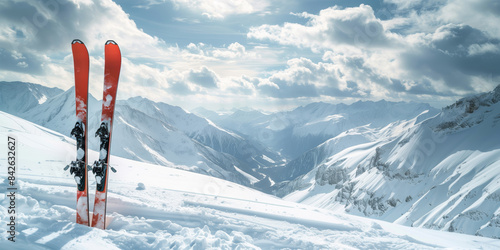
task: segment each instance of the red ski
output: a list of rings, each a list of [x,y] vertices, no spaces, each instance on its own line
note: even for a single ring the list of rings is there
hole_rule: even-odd
[[[111,167],[109,166],[111,138],[114,112],[118,83],[121,65],[121,54],[118,46],[115,41],[110,40],[105,43],[105,58],[104,81],[101,122],[100,126],[95,135],[100,137],[100,151],[99,160],[94,162],[92,169],[96,179],[96,191],[93,216],[92,221],[92,226],[98,228],[105,229],[106,225],[106,211],[108,183],[108,171]]]
[[[76,218],[77,223],[89,226],[89,212],[87,170],[87,115],[89,68],[89,56],[86,47],[82,41],[76,39],[72,41],[72,50],[74,62],[75,88],[76,112],[76,124],[70,134],[76,138],[77,146],[77,155],[76,160],[71,162],[65,169],[66,170],[70,167],[70,174],[74,174],[74,177],[77,184],[77,195]]]

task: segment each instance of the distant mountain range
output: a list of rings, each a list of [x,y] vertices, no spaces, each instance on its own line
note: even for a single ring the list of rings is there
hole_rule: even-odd
[[[440,111],[426,104],[382,101],[347,104],[313,103],[289,111],[269,113],[248,109],[223,114],[201,108],[189,112],[177,107],[139,97],[118,101],[113,131],[112,154],[123,157],[170,167],[176,167],[225,179],[262,190],[291,200],[337,211],[342,211],[409,225],[495,237],[500,235],[500,111],[500,86],[495,91],[462,99]],[[66,135],[71,131],[75,121],[74,89],[62,90],[29,83],[15,82],[0,82],[0,110],[4,111]],[[90,97],[89,110],[89,148],[98,149],[98,140],[92,136],[99,123],[101,104],[95,97]]]
[[[274,183],[292,180],[313,168],[312,164],[297,166],[297,162],[302,162],[308,151],[347,130],[363,127],[375,130],[399,119],[409,119],[425,111],[429,114],[438,112],[427,104],[408,103],[378,102],[358,102],[351,105],[320,103],[314,103],[291,111],[268,114],[253,110],[237,110],[231,114],[219,116],[216,112],[197,109],[205,115],[196,115],[174,106],[156,102],[140,97],[135,97],[127,100],[118,100],[113,131],[112,154],[131,159],[168,166],[180,166],[185,169],[222,178],[270,192],[277,187]],[[2,94],[1,110],[69,136],[75,121],[75,104],[73,87],[66,91],[30,83],[16,82],[0,82],[0,90]],[[100,121],[101,102],[90,95],[89,100],[89,147],[98,149],[98,139],[92,136]],[[350,141],[346,144],[338,145],[337,150],[354,144]],[[367,136],[365,140],[375,140],[374,136]]]
[[[383,100],[376,102],[357,102],[350,105],[343,104],[315,103],[289,111],[266,114],[255,110],[249,111],[239,110],[231,114],[221,114],[200,108],[192,111],[207,118],[227,130],[235,131],[246,138],[253,138],[278,153],[286,159],[287,163],[270,168],[265,168],[260,171],[270,178],[262,180],[259,187],[262,191],[270,192],[280,189],[280,185],[269,186],[275,183],[292,180],[310,171],[319,163],[335,153],[357,144],[375,141],[382,136],[386,136],[384,127],[391,126],[392,123],[405,121],[417,118],[420,121],[436,115],[439,111],[425,103],[388,102]]]

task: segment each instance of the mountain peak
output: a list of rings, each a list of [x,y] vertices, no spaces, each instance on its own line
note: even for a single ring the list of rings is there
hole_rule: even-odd
[[[2,109],[4,111],[11,114],[18,115],[29,110],[38,105],[43,103],[49,99],[63,92],[63,90],[56,88],[49,88],[38,84],[16,81],[11,82],[1,81],[0,84],[0,106]]]
[[[500,83],[494,90],[485,93],[473,95],[459,99],[459,100],[452,104],[443,108],[443,110],[447,110],[461,108],[465,108],[465,113],[471,113],[478,109],[479,107],[484,106],[490,106],[500,101]]]
[[[494,92],[499,93],[500,93],[500,83],[494,90]]]

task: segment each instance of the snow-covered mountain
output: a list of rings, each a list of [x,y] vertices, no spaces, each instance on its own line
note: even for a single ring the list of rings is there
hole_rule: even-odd
[[[400,121],[391,123],[384,127],[378,128],[373,128],[369,125],[366,125],[350,129],[326,141],[318,146],[311,149],[295,159],[289,162],[278,171],[288,175],[279,175],[273,174],[276,182],[290,181],[309,172],[314,168],[328,160],[329,157],[338,153],[347,148],[358,145],[376,141],[383,138],[387,140],[398,136],[400,131],[409,127],[420,121],[430,117],[432,115],[428,110],[423,112],[418,116],[408,121]],[[276,187],[275,190],[279,191],[279,187]]]
[[[374,129],[385,127],[389,124],[396,121],[412,119],[426,111],[431,115],[437,114],[438,110],[426,104],[399,102],[388,102],[383,100],[376,102],[368,101],[364,102],[360,101],[349,105],[344,104],[314,103],[289,111],[266,114],[256,110],[247,111],[239,110],[230,114],[219,114],[199,108],[193,111],[206,117],[222,127],[256,139],[270,148],[280,153],[289,160],[293,160],[309,150],[346,131],[363,126]]]
[[[117,101],[113,138],[112,154],[128,158],[156,164],[181,166],[186,169],[223,178],[271,192],[271,187],[276,182],[288,181],[301,175],[312,169],[312,164],[304,164],[304,158],[310,158],[308,151],[349,129],[355,130],[360,128],[375,129],[385,126],[399,117],[412,118],[426,109],[430,115],[436,111],[426,104],[379,102],[359,102],[351,105],[319,103],[315,103],[287,112],[268,114],[251,110],[238,110],[232,114],[221,115],[205,110],[198,110],[211,118],[207,120],[177,107],[151,101],[144,98],[138,97]],[[72,88],[64,92],[56,89],[48,89],[39,85],[24,83],[15,83],[17,87],[13,88],[7,83],[1,83],[5,90],[5,103],[10,103],[19,96],[30,101],[29,108],[19,108],[11,111],[6,105],[0,105],[0,109],[67,135],[74,125],[74,92]],[[95,131],[99,124],[101,105],[94,97],[89,96],[89,131]],[[355,141],[351,136],[342,143],[335,143],[337,151],[361,141]],[[98,139],[89,134],[89,146],[96,149],[99,143]],[[285,157],[292,161],[285,166]],[[44,91],[52,94],[38,94]],[[368,136],[372,141],[374,136]]]
[[[143,98],[133,98],[117,101],[113,129],[113,141],[111,154],[145,162],[177,167],[222,178],[246,185],[250,185],[265,177],[255,171],[262,167],[266,167],[281,161],[281,157],[255,142],[247,140],[231,132],[220,128],[208,120],[189,113],[178,107],[174,107],[163,103],[156,103]],[[13,88],[2,82],[0,86],[6,85],[3,99],[5,103],[11,103],[20,96],[32,101],[29,108],[9,109],[9,106],[0,106],[0,110],[6,109],[11,113],[64,134],[68,136],[75,122],[75,115],[74,88],[64,91],[60,91],[49,96],[48,94],[40,95],[43,91],[50,92],[39,85],[24,83],[14,83],[19,87]],[[89,148],[99,148],[99,140],[93,136],[92,131],[96,131],[100,122],[101,103],[89,95]]]
[[[283,200],[225,180],[168,167],[130,160],[112,155],[111,162],[119,172],[110,174],[108,186],[107,229],[102,230],[75,223],[76,191],[75,181],[63,167],[76,156],[74,140],[59,133],[0,111],[0,137],[15,136],[17,144],[17,188],[15,196],[15,243],[7,239],[13,235],[2,229],[0,244],[2,249],[210,249],[433,249],[441,248],[454,249],[500,249],[500,241],[481,237],[409,227],[330,211]],[[90,199],[89,207],[93,208],[95,181],[93,175],[89,175]],[[12,206],[11,200],[3,191],[0,195],[0,208]],[[0,189],[8,189],[7,171],[1,171]],[[12,219],[6,209],[0,209],[0,219],[3,223]],[[98,152],[90,149],[89,159],[98,159]],[[0,148],[7,148],[7,140],[0,140]],[[7,154],[1,154],[0,163],[5,162]]]
[[[50,88],[42,86],[37,84],[18,82],[0,82],[0,106],[2,111],[13,114],[19,114],[27,111],[43,103],[49,99],[63,92],[63,91],[57,88]]]
[[[319,146],[308,155],[328,155],[314,158],[318,159],[313,169],[306,174],[281,186],[280,194],[288,194],[285,199],[313,205],[335,211],[346,211],[350,213],[381,219],[409,226],[430,228],[491,237],[500,239],[500,85],[494,91],[487,93],[462,99],[444,109],[437,115],[423,121],[419,118],[403,122],[396,122],[384,128],[374,141],[359,139],[360,144],[349,147],[339,152],[325,150],[329,145]],[[335,144],[341,142],[342,138],[337,137],[328,142]],[[341,137],[349,135],[345,132]]]
[[[179,107],[175,107],[164,103],[156,103],[144,98],[137,97],[126,100],[126,104],[150,116],[166,122],[170,124],[194,140],[218,152],[231,155],[245,163],[244,165],[240,164],[240,167],[246,172],[251,173],[262,167],[267,167],[281,161],[281,157],[277,154],[255,141],[242,137],[235,133],[221,128],[209,120],[187,112]]]
[[[267,114],[253,110],[238,110],[231,114],[210,112],[202,108],[193,111],[212,120],[222,127],[235,131],[247,138],[254,138],[263,144],[275,150],[289,160],[286,164],[277,164],[271,167],[267,167],[260,170],[267,177],[254,185],[261,190],[278,194],[283,194],[282,186],[300,176],[305,174],[330,156],[351,146],[374,141],[389,134],[394,134],[388,127],[410,120],[419,121],[436,115],[439,111],[427,104],[398,102],[388,102],[383,100],[376,102],[357,102],[350,105],[341,104],[313,103],[290,111]]]

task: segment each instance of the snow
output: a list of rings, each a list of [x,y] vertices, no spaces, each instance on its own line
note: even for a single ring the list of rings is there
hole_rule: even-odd
[[[42,95],[38,100],[38,104],[43,104],[46,100],[47,102],[47,98],[48,99],[46,95]]]
[[[104,220],[106,209],[106,193],[102,192],[96,192],[95,195],[94,205],[93,209],[93,213],[92,226],[96,228],[104,229],[105,227],[105,218]]]
[[[81,182],[81,177],[79,176],[74,176],[75,182],[78,184],[82,183]]]
[[[103,177],[99,176],[94,177],[96,178],[96,182],[97,184],[101,184],[102,180],[102,178]]]
[[[85,153],[84,149],[80,148],[78,149],[77,150],[77,154],[76,159],[82,159],[84,157]]]
[[[276,163],[276,162],[267,156],[266,155],[262,155],[262,158],[268,162],[272,163]]]
[[[88,216],[86,216],[85,210],[86,210],[88,206],[87,197],[82,195],[81,197],[77,199],[76,210],[78,210],[78,215],[79,213],[82,218],[82,221],[88,221]]]
[[[258,179],[246,173],[237,167],[235,165],[234,167],[236,170],[237,171],[244,176],[249,180],[251,184],[255,183],[259,181]]]
[[[102,148],[100,151],[99,159],[106,159],[107,155],[107,151],[106,148]]]
[[[110,174],[108,190],[107,229],[102,230],[75,223],[76,186],[68,171],[63,171],[64,166],[75,157],[75,141],[58,133],[0,111],[0,138],[6,138],[7,134],[14,133],[19,143],[18,191],[16,195],[16,242],[8,242],[6,230],[2,230],[0,241],[1,248],[16,249],[203,249],[211,248],[224,249],[280,249],[284,248],[315,249],[429,249],[437,248],[484,249],[500,249],[500,240],[418,228],[413,228],[326,210],[283,200],[225,180],[172,168],[125,159],[111,155],[111,163],[119,172]],[[0,218],[3,223],[10,216],[4,208],[9,204],[3,192],[0,196]],[[89,174],[90,200],[94,198],[95,178]],[[98,152],[89,151],[89,162],[98,158]],[[0,185],[0,189],[6,190],[8,184],[4,181]],[[138,183],[145,183],[146,189],[137,189]],[[5,140],[0,140],[0,148],[6,148]],[[6,181],[6,171],[1,171],[0,176]],[[2,153],[0,160],[4,162],[6,155]]]
[[[103,107],[108,107],[110,106],[113,99],[113,97],[112,96],[108,94],[104,99],[103,102]]]

